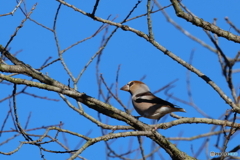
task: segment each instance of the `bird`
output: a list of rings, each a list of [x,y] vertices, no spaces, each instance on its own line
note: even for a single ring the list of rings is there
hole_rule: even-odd
[[[137,117],[143,117],[151,119],[156,119],[157,121],[164,116],[169,113],[174,112],[187,112],[182,108],[178,108],[174,106],[177,106],[156,96],[152,93],[151,92],[148,86],[144,83],[140,81],[131,81],[127,83],[127,84],[120,88],[120,90],[126,91],[130,93],[131,94],[132,102],[133,105],[135,109],[140,116]]]

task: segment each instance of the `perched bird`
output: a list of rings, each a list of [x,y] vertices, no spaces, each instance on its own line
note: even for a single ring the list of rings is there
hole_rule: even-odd
[[[158,97],[157,97],[151,93],[149,88],[147,85],[140,81],[131,81],[121,88],[120,89],[125,91],[130,92],[130,93],[132,97],[132,102],[135,109],[138,113],[140,115],[147,118],[152,119],[156,119],[158,120],[165,115],[172,112],[187,112],[182,108],[178,108],[174,107],[175,105]]]

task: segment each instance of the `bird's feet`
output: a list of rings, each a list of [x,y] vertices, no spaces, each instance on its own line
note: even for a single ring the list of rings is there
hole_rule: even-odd
[[[153,128],[154,131],[157,131],[158,128],[156,124]]]
[[[136,118],[138,121],[140,117],[141,117],[143,116],[134,116],[132,117]]]

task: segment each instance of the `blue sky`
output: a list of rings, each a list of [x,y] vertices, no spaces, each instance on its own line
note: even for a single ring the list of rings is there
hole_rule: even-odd
[[[187,70],[157,49],[145,40],[130,32],[119,29],[114,35],[103,52],[100,64],[100,72],[109,86],[115,82],[117,68],[121,65],[119,76],[119,88],[132,80],[138,80],[146,74],[144,82],[154,91],[177,79],[169,93],[183,100],[188,101],[186,78]],[[58,102],[39,99],[23,94],[17,96],[18,110],[20,122],[24,127],[30,112],[31,117],[28,129],[32,128],[57,124],[62,120],[65,129],[84,134],[90,131],[90,137],[100,136],[100,128],[70,109],[56,93],[30,87],[25,91],[41,96],[59,100]],[[208,50],[184,35],[166,20],[162,13],[158,12],[152,15],[153,29],[155,40],[163,46],[184,60],[189,61],[191,53],[194,49],[193,66],[208,76],[231,98],[230,91],[222,74],[220,65],[216,54]],[[21,51],[16,57],[35,68],[39,68],[50,55],[53,60],[58,58],[57,50],[54,39],[53,33],[28,20],[27,21],[9,46],[11,54]],[[102,24],[86,17],[70,8],[62,6],[57,23],[57,32],[61,50],[66,48],[76,42],[92,35]],[[239,17],[239,8],[240,2],[236,1],[200,0],[184,0],[183,3],[197,16],[211,23],[215,17],[219,27],[232,33],[237,34],[226,22],[223,18],[228,17],[236,26],[240,26]],[[196,105],[213,118],[218,119],[229,107],[211,87],[193,73],[191,73],[191,82],[192,96]],[[97,36],[70,49],[62,55],[72,74],[76,77],[94,54],[98,51],[105,31],[101,31]],[[110,14],[112,19],[116,17],[116,22],[121,22],[138,1],[112,1],[102,0],[99,5],[96,16],[106,19]],[[49,1],[27,1],[28,12],[35,2],[39,3],[30,17],[46,26],[52,28],[55,15],[59,2],[53,0]],[[198,124],[184,124],[165,130],[157,130],[166,137],[178,137],[180,132],[184,138],[209,132],[214,125]],[[0,17],[0,44],[4,46],[24,17],[19,8],[13,16]],[[78,84],[78,90],[96,98],[98,97],[98,88],[96,82],[96,58],[85,72]],[[210,40],[201,28],[194,26],[190,23],[177,17],[172,7],[164,9],[173,20],[189,32],[214,48]],[[0,159],[11,160],[28,155],[26,159],[41,159],[38,148],[30,145],[24,145],[18,152],[10,156],[0,155]],[[59,61],[41,71],[64,84],[68,84],[69,77]],[[88,159],[105,159],[105,148],[104,143],[100,142],[88,148],[80,155]],[[171,141],[178,144],[178,148],[191,156],[198,151],[205,138],[189,141]],[[185,109],[188,113],[178,113],[178,115],[186,117],[204,117],[193,108],[168,97],[162,92],[155,94]],[[133,141],[133,149],[138,148],[137,137],[117,139],[112,145],[117,153],[128,152],[129,140]],[[219,37],[219,44],[224,53],[229,57],[234,57],[239,50],[239,45],[223,38]],[[95,2],[94,0],[82,1],[67,0],[67,2],[87,12],[91,12]],[[147,34],[146,16],[126,23],[126,24]],[[19,136],[7,144],[0,146],[0,151],[7,152],[11,151],[17,147],[20,141],[24,141],[23,137]],[[9,109],[9,100],[0,103],[0,124],[4,120]],[[12,2],[0,2],[0,14],[9,13],[16,4]],[[12,93],[12,85],[0,84],[0,100]],[[57,154],[44,152],[45,159],[67,159],[70,154]],[[74,149],[81,139],[66,134],[70,149]],[[146,13],[146,1],[142,1],[131,17]],[[208,147],[209,151],[219,151],[215,146],[217,136],[211,136]],[[119,90],[119,97],[126,106],[129,99],[129,94]],[[124,123],[101,116],[103,121],[115,125],[125,125]],[[151,152],[151,143],[148,139],[144,138],[145,155]],[[235,147],[238,143],[239,136],[237,133],[233,141],[230,141],[227,150]],[[64,150],[56,144],[47,144],[46,148],[52,150]],[[11,137],[14,133],[3,133],[0,139],[0,143]],[[235,88],[239,87],[239,73],[235,73],[233,77]],[[97,112],[83,105],[87,113],[97,118]],[[14,127],[12,122],[9,118],[4,129],[9,130]],[[113,98],[110,103],[117,108],[124,110]],[[45,130],[36,130],[28,133],[37,134],[43,134]],[[170,159],[164,150],[160,148],[160,152],[166,159]],[[197,159],[206,159],[205,150],[200,155]],[[160,1],[162,6],[170,5],[170,1]],[[151,120],[142,117],[141,121],[150,124]],[[136,156],[128,157],[133,159],[140,158],[140,151]],[[64,143],[62,134],[59,134],[58,140]],[[108,36],[115,27],[109,27],[107,34]],[[174,120],[171,116],[167,116],[166,122]],[[15,77],[30,79],[25,76],[17,76]],[[20,91],[24,86],[20,85],[17,90]],[[76,106],[76,102],[70,99],[71,103]],[[52,131],[50,135],[54,136],[56,132]],[[239,63],[234,69],[240,68]],[[134,110],[132,115],[138,115]],[[215,131],[221,130],[219,126]],[[103,85],[103,90],[108,93]],[[154,10],[158,8],[155,5]]]

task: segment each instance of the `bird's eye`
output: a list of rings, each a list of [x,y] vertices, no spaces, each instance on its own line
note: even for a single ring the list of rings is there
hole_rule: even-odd
[[[130,81],[129,86],[132,86],[134,82],[131,82]]]

